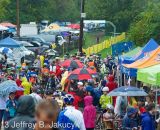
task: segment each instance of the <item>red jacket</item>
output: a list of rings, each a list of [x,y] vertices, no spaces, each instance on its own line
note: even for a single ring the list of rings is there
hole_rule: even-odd
[[[117,84],[114,80],[114,76],[112,75],[111,74],[108,78],[108,83],[105,85],[109,88],[109,92],[117,88],[118,85]],[[116,97],[113,97],[113,105],[115,106],[116,101]]]
[[[61,78],[62,70],[61,72],[61,67],[58,63],[56,66],[56,76],[59,78]]]
[[[17,99],[21,96],[23,95],[23,91],[16,91],[16,95],[15,98]],[[16,83],[18,87],[23,87],[21,85],[22,81],[20,79],[16,79]]]

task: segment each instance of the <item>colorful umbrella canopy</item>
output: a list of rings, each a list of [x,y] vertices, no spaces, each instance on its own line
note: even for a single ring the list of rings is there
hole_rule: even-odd
[[[73,29],[80,29],[80,25],[78,24],[72,24],[70,25],[67,26]]]
[[[0,25],[0,31],[8,30],[10,28],[8,28],[4,26]]]
[[[115,89],[108,94],[108,96],[147,96],[148,94],[142,90],[136,87],[130,86],[123,86],[121,87],[120,87],[116,89]]]
[[[6,54],[14,52],[10,49],[6,47],[1,47],[0,50],[1,53],[5,53]]]
[[[61,65],[66,68],[70,67],[75,69],[78,68],[82,68],[84,66],[81,62],[80,60],[65,60]]]
[[[2,97],[6,97],[12,92],[19,91],[23,91],[24,89],[17,86],[16,82],[11,80],[9,80],[2,82],[0,85],[0,96]]]
[[[71,79],[80,80],[85,80],[92,79],[92,75],[93,76],[98,74],[94,71],[88,68],[79,68],[77,69],[76,69],[72,72],[69,74],[68,79],[73,80]]]
[[[8,22],[2,22],[4,23],[0,23],[0,25],[7,27],[15,27],[17,26],[13,24]]]

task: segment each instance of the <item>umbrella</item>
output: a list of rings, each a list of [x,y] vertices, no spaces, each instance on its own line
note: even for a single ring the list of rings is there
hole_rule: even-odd
[[[51,55],[55,56],[57,53],[58,52],[53,49],[50,49],[45,52],[48,53],[48,55],[53,56]]]
[[[115,89],[108,94],[108,96],[147,96],[148,94],[142,90],[136,87],[128,86],[123,86],[121,87],[120,87],[116,89]]]
[[[19,91],[23,91],[24,89],[17,86],[16,82],[11,80],[9,80],[2,82],[0,85],[0,96],[4,97],[8,96],[11,92]]]
[[[1,53],[5,53],[6,54],[14,52],[10,49],[6,47],[1,47],[0,50]]]
[[[4,26],[0,25],[0,31],[8,30],[8,28]]]
[[[69,74],[68,79],[72,80],[71,79],[81,80],[85,80],[92,79],[93,74],[94,75],[96,75],[98,74],[94,71],[88,68],[80,68],[76,69],[72,72]]]
[[[2,26],[9,27],[15,27],[17,26],[13,24],[8,22],[2,22],[4,23],[0,23]]]
[[[75,69],[78,68],[82,68],[84,66],[81,62],[80,60],[65,60],[61,65],[66,68],[70,67]]]
[[[70,25],[67,26],[73,29],[80,29],[80,25],[78,24],[72,24]]]

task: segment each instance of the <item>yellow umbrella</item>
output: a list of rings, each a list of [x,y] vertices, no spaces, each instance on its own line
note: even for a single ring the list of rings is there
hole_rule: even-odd
[[[57,24],[50,24],[47,28],[43,30],[43,32],[54,31],[60,29],[60,26]]]

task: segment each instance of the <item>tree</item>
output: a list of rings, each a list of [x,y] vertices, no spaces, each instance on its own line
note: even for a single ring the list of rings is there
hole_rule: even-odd
[[[129,39],[133,40],[137,45],[141,45],[145,43],[151,38],[153,38],[157,40],[158,42],[160,38],[160,29],[159,31],[160,25],[160,13],[159,15],[160,7],[160,2],[152,3],[154,2],[150,3],[150,1],[145,11],[139,14],[136,21],[132,24],[131,25],[128,33],[129,35]]]
[[[6,8],[11,1],[9,0],[0,0],[0,21],[3,21],[3,18],[4,20],[7,12]]]

